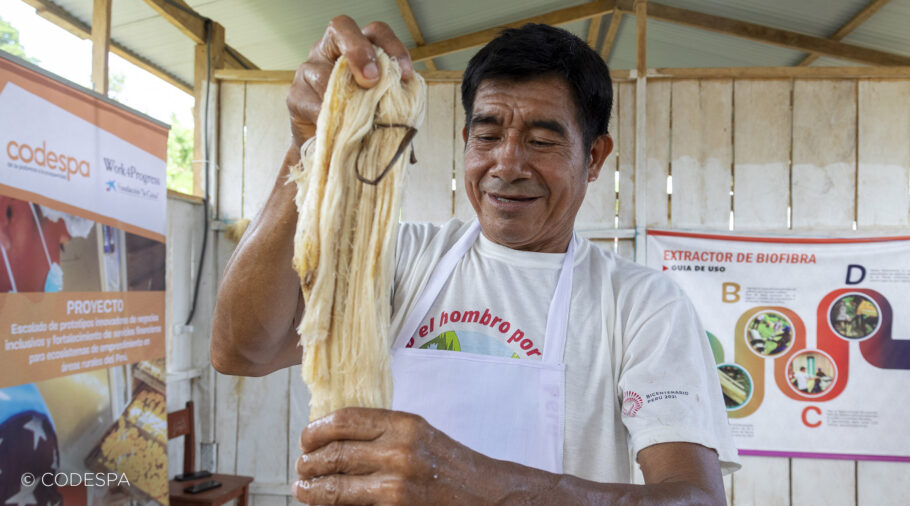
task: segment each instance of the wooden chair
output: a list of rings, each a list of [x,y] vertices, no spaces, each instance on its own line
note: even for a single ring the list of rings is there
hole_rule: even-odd
[[[204,505],[218,506],[236,498],[238,506],[247,506],[249,491],[249,484],[253,481],[252,477],[213,473],[210,477],[186,481],[169,480],[169,497],[171,506]],[[168,428],[168,439],[184,436],[184,452],[183,473],[190,473],[194,471],[195,453],[194,420],[194,407],[192,401],[188,401],[184,409],[168,414],[167,422]],[[184,488],[210,480],[220,482],[221,486],[201,493],[189,494],[184,492]]]

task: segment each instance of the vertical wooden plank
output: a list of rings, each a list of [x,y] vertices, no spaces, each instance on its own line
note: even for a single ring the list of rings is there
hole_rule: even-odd
[[[635,84],[631,82],[623,82],[618,85],[619,95],[618,106],[618,123],[616,145],[618,157],[619,186],[618,197],[618,214],[619,228],[633,228],[635,224],[635,191],[634,187],[635,151]]]
[[[219,169],[218,201],[219,205],[218,214],[221,219],[234,220],[241,218],[243,214],[242,206],[244,157],[244,117],[246,101],[246,82],[224,82],[220,84],[221,90],[219,137],[219,155],[218,159]]]
[[[858,127],[858,158],[857,227],[907,227],[910,223],[910,131],[910,81],[860,81],[858,92],[859,110]]]
[[[680,80],[672,82],[672,125],[671,140],[673,192],[671,206],[672,226],[677,227],[693,227],[713,229],[729,229],[732,155],[732,80],[719,80]]]
[[[908,223],[908,189],[910,178],[910,82],[890,81],[860,81],[858,93],[859,106],[858,147],[858,177],[857,228],[907,227]],[[906,504],[910,493],[910,484],[906,478],[910,473],[910,464],[903,463],[860,461],[857,465],[857,497],[859,506]]]
[[[855,211],[856,98],[856,82],[845,80],[798,80],[794,82],[793,115],[792,224],[794,229],[831,229],[850,230]]]
[[[646,227],[667,227],[668,220],[667,178],[669,174],[670,122],[671,83],[667,80],[655,80],[647,83],[647,93],[646,128],[647,146],[645,183],[646,187]]]
[[[237,452],[239,407],[239,399],[243,392],[246,378],[242,377],[225,375],[216,372],[215,389],[215,409],[214,418],[215,440],[217,444],[216,467],[217,472],[232,474],[237,474]]]
[[[92,76],[93,89],[98,93],[106,96],[108,92],[108,81],[109,75],[108,59],[110,43],[111,25],[112,0],[94,0],[93,4],[91,32],[92,46]]]
[[[291,142],[289,115],[285,102],[288,85],[284,83],[257,83],[247,83],[245,112],[246,122],[246,135],[243,182],[243,217],[252,217],[261,209],[273,185],[281,164]],[[222,178],[222,184],[228,183]]]
[[[787,209],[790,203],[789,169],[791,136],[791,111],[790,104],[791,80],[737,80],[734,85],[734,102],[735,106],[734,125],[734,224],[736,230],[763,229],[788,229]]]
[[[289,410],[288,435],[288,454],[287,483],[294,483],[298,478],[296,471],[296,460],[301,455],[300,446],[300,435],[309,420],[309,408],[310,394],[302,379],[301,366],[297,365],[289,369],[289,398],[288,402]],[[292,497],[290,501],[296,502]]]
[[[859,461],[857,471],[857,493],[859,506],[903,506],[907,504],[910,491],[908,491],[907,478],[910,474],[910,463]]]
[[[790,81],[737,81],[734,86],[735,133],[734,223],[737,230],[764,228],[786,229],[789,200],[790,114]],[[732,504],[737,506],[770,504],[779,505],[790,505],[789,483],[791,476],[789,459],[781,458],[741,456],[743,466],[724,487],[731,495]]]
[[[856,504],[855,497],[855,462],[844,460],[816,459],[802,459],[792,458],[791,463],[791,486],[792,501],[793,505],[812,504],[823,504],[827,506],[852,506]]]
[[[791,504],[788,484],[791,478],[789,459],[779,458],[741,456],[742,468],[733,475],[733,506],[760,506],[769,505],[782,506]]]
[[[454,166],[453,156],[454,142],[454,83],[432,83],[427,85],[427,113],[426,118],[414,142],[418,163],[410,167],[407,185],[403,199],[401,216],[403,221],[416,221],[442,223],[448,220],[452,215],[453,201],[452,182]]]
[[[273,484],[285,480],[288,474],[289,408],[289,369],[284,369],[260,378],[245,378],[243,392],[239,399],[236,465],[236,473],[255,477],[256,482]],[[286,504],[285,497],[257,496],[254,504]]]
[[[462,132],[465,124],[465,112],[461,100],[461,95],[460,84],[454,85],[454,115],[453,130],[454,144],[453,153],[455,173],[454,198],[454,216],[463,221],[467,221],[475,217],[476,215],[470,202],[467,197],[464,186],[464,152],[465,144]]]
[[[821,80],[805,81],[797,80],[793,86],[793,159],[792,180],[793,204],[792,225],[794,229],[828,229],[851,230],[855,214],[856,98],[856,81]],[[791,459],[792,499],[795,505],[816,501],[820,494],[825,494],[823,500],[835,504],[852,504],[855,496],[855,462],[847,461]]]
[[[733,505],[733,475],[728,474],[723,476],[723,480],[725,495],[726,505]]]
[[[580,229],[591,228],[615,228],[616,204],[615,173],[616,175],[617,155],[615,148],[604,162],[597,180],[588,184],[587,193],[577,216],[575,226]],[[614,103],[611,112],[608,130],[611,134],[615,131],[617,123],[615,112],[618,108],[615,100],[615,85],[614,88]]]

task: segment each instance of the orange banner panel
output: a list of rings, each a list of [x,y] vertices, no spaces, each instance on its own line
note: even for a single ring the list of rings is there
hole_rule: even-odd
[[[165,353],[165,297],[162,291],[136,292],[12,293],[0,295],[0,332],[3,336],[3,351],[0,355],[0,388],[163,357]]]

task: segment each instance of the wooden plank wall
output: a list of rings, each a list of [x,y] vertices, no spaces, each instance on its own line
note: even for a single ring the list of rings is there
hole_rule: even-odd
[[[910,223],[910,81],[845,79],[837,80],[651,79],[647,86],[647,226],[701,229],[838,234],[858,231],[906,231]],[[253,499],[256,504],[295,504],[287,495],[293,479],[298,436],[307,419],[308,396],[297,367],[260,378],[215,377],[215,412],[199,415],[212,417],[218,448],[218,471],[254,474]],[[221,84],[219,208],[220,218],[230,220],[253,216],[266,198],[289,142],[284,97],[288,83],[226,82]],[[906,479],[910,465],[890,463],[746,457],[743,470],[724,480],[731,505],[793,504],[864,505],[903,504],[910,493]],[[402,211],[403,220],[443,222],[453,216],[467,220],[473,213],[461,187],[464,115],[456,82],[429,83],[427,117],[414,142],[418,164],[411,169]],[[604,248],[633,259],[634,242],[626,231],[635,228],[635,82],[616,83],[614,111],[611,128],[616,144],[578,217],[578,228]],[[233,246],[221,240],[216,254],[217,272],[221,272]]]

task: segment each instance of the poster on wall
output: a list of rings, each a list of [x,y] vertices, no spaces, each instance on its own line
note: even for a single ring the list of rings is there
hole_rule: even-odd
[[[0,52],[0,334],[4,343],[0,357],[0,504],[105,504],[116,503],[163,504],[167,502],[165,371],[165,256],[167,126]]]
[[[905,430],[910,414],[910,360],[910,247],[910,236],[829,239],[788,237],[758,237],[649,230],[647,240],[648,265],[666,273],[689,295],[707,331],[735,440],[741,454],[753,455],[910,461],[910,431]]]

